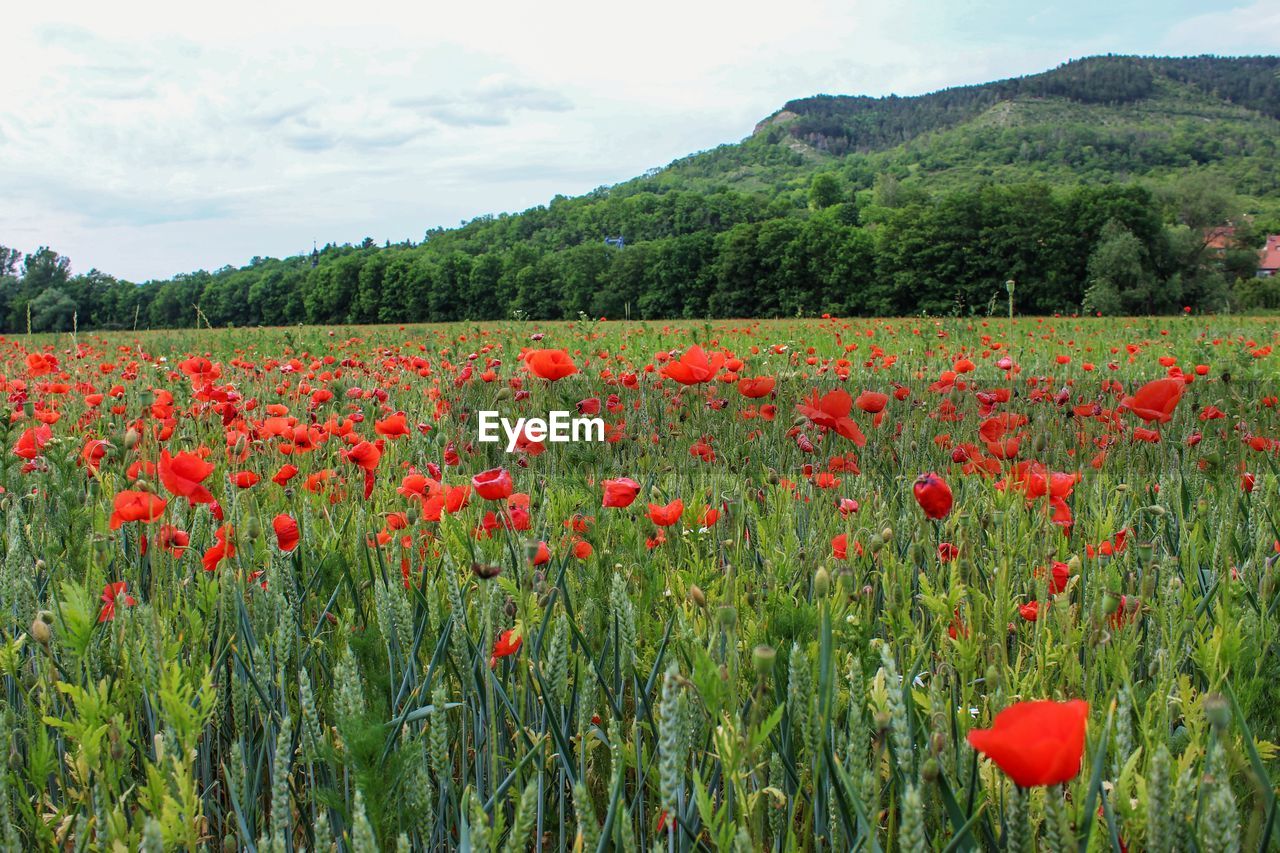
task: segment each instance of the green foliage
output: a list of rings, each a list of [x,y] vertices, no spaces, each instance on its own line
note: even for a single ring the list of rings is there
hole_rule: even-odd
[[[742,142],[695,154],[633,180],[510,215],[479,217],[455,229],[430,229],[420,243],[329,245],[313,253],[131,285],[96,271],[72,277],[68,260],[44,247],[20,263],[13,250],[0,250],[0,321],[7,332],[34,330],[101,329],[439,322],[504,319],[517,314],[530,319],[698,317],[981,313],[1009,277],[1020,282],[1019,311],[1078,312],[1092,287],[1091,310],[1165,312],[1189,305],[1206,311],[1269,306],[1267,289],[1248,284],[1233,295],[1230,282],[1252,277],[1253,244],[1213,257],[1196,241],[1204,229],[1254,214],[1258,229],[1280,228],[1280,58],[1177,58],[1103,57],[1083,59],[1041,74],[910,97],[813,97],[790,102]],[[1099,251],[1119,265],[1119,244],[1098,246],[1103,225],[1115,218],[1139,242],[1140,268],[1104,281],[1090,276],[1085,262]],[[604,241],[622,236],[622,248]]]

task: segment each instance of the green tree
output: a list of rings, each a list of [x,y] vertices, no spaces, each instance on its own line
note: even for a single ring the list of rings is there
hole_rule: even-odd
[[[841,182],[837,175],[831,172],[821,172],[814,175],[811,181],[809,191],[809,205],[812,209],[821,210],[832,206],[842,201],[843,192]]]
[[[1085,310],[1106,315],[1149,310],[1152,303],[1154,279],[1143,266],[1143,246],[1136,236],[1118,221],[1112,220],[1104,227],[1097,245],[1088,260],[1089,285],[1084,300]]]
[[[44,332],[61,332],[71,329],[77,305],[74,300],[57,287],[51,287],[40,292],[30,301],[31,321],[33,331]]]

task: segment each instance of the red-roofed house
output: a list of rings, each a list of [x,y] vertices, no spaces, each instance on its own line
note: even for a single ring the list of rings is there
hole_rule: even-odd
[[[1263,278],[1275,276],[1280,272],[1280,235],[1269,235],[1260,256],[1259,265],[1257,276]]]

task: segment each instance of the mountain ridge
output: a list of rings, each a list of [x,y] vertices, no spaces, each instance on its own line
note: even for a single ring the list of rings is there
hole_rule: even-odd
[[[430,228],[421,242],[329,244],[319,251],[132,285],[97,272],[71,277],[64,259],[48,249],[0,289],[0,321],[7,329],[41,329],[152,326],[402,322],[505,318],[774,316],[823,313],[878,314],[974,312],[989,308],[1006,278],[1016,277],[1023,310],[1129,312],[1280,308],[1280,281],[1255,280],[1256,244],[1280,226],[1280,57],[1104,57],[1078,59],[1045,72],[911,96],[813,96],[787,101],[741,140],[689,155],[638,177],[516,213],[479,216],[456,228]],[[1226,251],[1207,254],[1203,232],[1229,221],[1238,226]]]

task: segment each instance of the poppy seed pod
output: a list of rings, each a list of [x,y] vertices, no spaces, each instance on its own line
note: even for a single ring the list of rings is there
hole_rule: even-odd
[[[754,668],[758,676],[762,679],[766,678],[773,670],[776,659],[776,650],[771,646],[762,644],[756,646],[753,651],[752,659]]]

